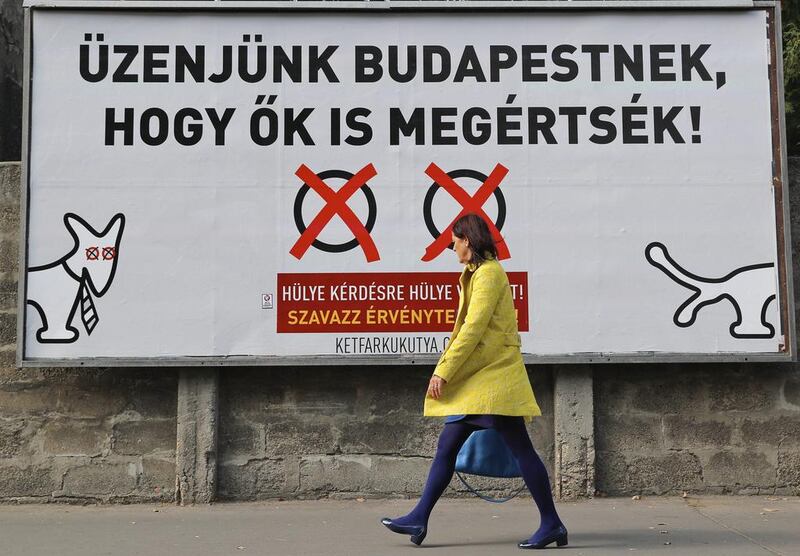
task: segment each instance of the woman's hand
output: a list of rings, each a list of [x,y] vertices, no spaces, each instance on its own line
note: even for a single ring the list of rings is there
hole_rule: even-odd
[[[441,397],[443,389],[447,382],[442,378],[436,375],[433,375],[430,380],[427,392],[428,395],[435,400],[437,400]]]

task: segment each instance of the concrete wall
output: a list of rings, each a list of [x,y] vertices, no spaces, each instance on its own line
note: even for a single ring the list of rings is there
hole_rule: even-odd
[[[230,499],[256,499],[272,497],[346,497],[365,496],[380,497],[418,493],[422,488],[441,427],[441,420],[422,418],[422,398],[433,367],[314,368],[266,369],[224,370],[220,383],[219,496]],[[552,474],[553,452],[553,415],[551,369],[547,367],[532,368],[531,378],[545,417],[535,420],[531,428],[532,436]],[[480,485],[487,488],[504,487],[501,482],[482,481]],[[454,478],[453,486],[463,490]]]
[[[800,494],[800,374],[794,365],[714,365],[701,366],[659,365],[646,367],[631,365],[602,368],[595,372],[596,448],[596,487],[599,492],[610,495],[648,494],[680,494],[685,491],[719,494]]]
[[[193,391],[187,384],[197,369],[18,369],[14,368],[19,210],[19,164],[0,162],[0,501],[148,501],[176,499],[175,476],[183,484],[180,501],[206,500],[206,496],[193,496],[190,474],[223,499],[416,496],[424,481],[441,421],[420,418],[423,394],[431,367],[281,368],[224,368]],[[594,493],[613,495],[684,493],[800,493],[800,370],[793,364],[715,364],[711,365],[642,365],[536,366],[528,369],[544,414],[530,426],[535,443],[564,497]],[[500,493],[507,484],[488,481],[481,484]],[[800,239],[800,216],[793,217],[793,236]],[[792,175],[800,179],[800,159],[792,160]],[[219,432],[200,439],[198,429],[214,430]],[[800,207],[800,195],[793,194],[793,206]],[[205,416],[192,416],[197,411],[211,412]],[[190,403],[195,394],[203,403]]]

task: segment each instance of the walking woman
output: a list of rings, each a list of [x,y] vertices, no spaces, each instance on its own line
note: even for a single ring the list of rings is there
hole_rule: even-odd
[[[515,311],[508,279],[497,259],[496,246],[486,223],[478,215],[468,214],[454,222],[452,234],[453,248],[459,260],[465,267],[460,278],[461,291],[459,309],[451,340],[441,357],[430,380],[424,404],[424,416],[447,417],[421,499],[410,513],[402,517],[381,519],[384,526],[397,533],[410,535],[413,543],[420,545],[427,535],[430,512],[452,479],[457,453],[472,432],[480,429],[494,428],[501,434],[517,461],[523,477],[540,513],[540,525],[530,538],[517,544],[522,549],[541,549],[555,542],[559,547],[567,544],[567,531],[556,512],[547,471],[532,444],[525,425],[525,419],[541,414],[533,393],[522,358]]]

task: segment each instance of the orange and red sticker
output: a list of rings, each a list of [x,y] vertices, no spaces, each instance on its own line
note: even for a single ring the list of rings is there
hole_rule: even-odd
[[[277,333],[392,332],[451,332],[457,316],[459,293],[459,273],[439,272],[407,272],[403,273],[289,273],[277,274]],[[508,272],[520,332],[529,331],[527,272]]]

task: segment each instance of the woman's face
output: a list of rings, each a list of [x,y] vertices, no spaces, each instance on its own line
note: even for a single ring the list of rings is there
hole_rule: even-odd
[[[472,252],[469,246],[469,242],[467,238],[459,238],[452,234],[451,239],[453,243],[453,249],[456,254],[458,259],[461,264],[465,264],[469,263],[472,257]]]

